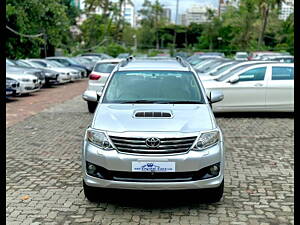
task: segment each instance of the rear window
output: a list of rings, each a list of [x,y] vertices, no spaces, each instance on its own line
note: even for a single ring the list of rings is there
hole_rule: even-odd
[[[96,65],[95,66],[93,71],[101,73],[111,73],[115,67],[118,63],[100,63]]]

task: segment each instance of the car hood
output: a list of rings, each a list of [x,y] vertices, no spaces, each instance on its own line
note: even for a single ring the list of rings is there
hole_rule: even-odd
[[[197,132],[203,130],[209,130],[215,128],[215,123],[212,117],[211,111],[208,104],[175,104],[177,105],[169,104],[102,104],[97,108],[92,126],[93,128],[113,132],[180,132],[184,133]],[[169,112],[172,114],[172,118],[138,118],[134,117],[136,112]]]
[[[37,79],[37,77],[33,75],[25,74],[12,74],[8,72],[6,74],[6,78],[11,78],[16,80],[25,79],[31,79],[29,80]]]

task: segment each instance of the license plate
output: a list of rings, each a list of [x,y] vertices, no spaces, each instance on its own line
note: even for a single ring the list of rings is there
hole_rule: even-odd
[[[135,161],[133,162],[132,163],[132,171],[135,172],[175,172],[175,162],[139,162]]]
[[[12,91],[6,91],[6,95],[12,94],[14,92]]]

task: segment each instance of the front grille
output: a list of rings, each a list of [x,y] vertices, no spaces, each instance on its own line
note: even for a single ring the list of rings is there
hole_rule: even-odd
[[[117,149],[121,152],[135,153],[150,154],[154,154],[175,153],[179,153],[188,151],[194,142],[196,138],[196,136],[191,137],[173,138],[160,138],[160,143],[158,147],[152,148],[148,147],[146,144],[146,138],[140,138],[122,137],[110,136],[110,138],[113,143]]]

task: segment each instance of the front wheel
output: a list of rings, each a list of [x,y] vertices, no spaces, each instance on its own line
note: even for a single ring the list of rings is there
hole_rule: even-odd
[[[97,102],[93,102],[87,101],[88,106],[88,110],[90,113],[94,113],[96,109],[98,103]]]
[[[98,198],[99,192],[96,191],[98,190],[94,187],[87,186],[83,180],[83,191],[85,196],[89,201],[94,202],[98,200]]]
[[[208,192],[207,195],[207,200],[212,203],[219,202],[221,199],[223,195],[224,191],[224,178],[222,182],[218,187],[205,190]]]

